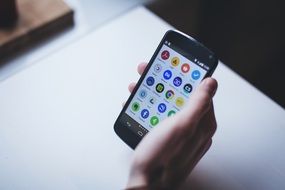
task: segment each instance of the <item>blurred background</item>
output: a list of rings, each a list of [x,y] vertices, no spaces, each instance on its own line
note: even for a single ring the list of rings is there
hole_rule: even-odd
[[[51,38],[43,45],[34,45],[32,51],[36,50],[38,56],[23,53],[16,56],[18,60],[14,61],[17,68],[5,65],[6,60],[1,62],[0,80],[4,80],[8,76],[13,73],[22,68],[23,62],[28,57],[30,62],[34,62],[37,58],[48,54],[46,49],[54,50],[72,41],[126,13],[137,6],[144,5],[151,11],[178,29],[192,36],[204,44],[217,54],[220,60],[284,108],[285,108],[285,73],[284,75],[285,65],[283,59],[285,52],[284,48],[285,44],[285,10],[285,1],[279,0],[263,1],[265,0],[240,0],[238,1],[228,0],[128,0],[65,0],[75,11],[75,27],[64,34]]]
[[[192,36],[207,46],[219,56],[220,60],[284,108],[285,108],[285,70],[285,65],[283,57],[285,56],[285,10],[285,1],[279,0],[263,1],[265,0],[241,0],[237,1],[231,0],[137,0],[97,0],[93,1],[89,0],[81,0],[82,6],[89,10],[90,18],[95,18],[91,21],[97,26],[111,18],[118,13],[123,14],[129,9],[139,4],[143,4],[154,13],[178,29]]]
[[[237,1],[231,0],[157,0],[146,5],[149,9],[167,21],[178,29],[181,30],[199,40],[215,52],[224,63],[251,83],[284,108],[285,106],[285,65],[284,61],[285,51],[285,14],[284,10],[285,6],[285,1],[277,0],[266,1],[260,0],[241,0]]]

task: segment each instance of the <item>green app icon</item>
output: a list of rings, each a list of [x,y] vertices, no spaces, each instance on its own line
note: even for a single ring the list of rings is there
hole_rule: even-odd
[[[175,115],[177,113],[173,110],[172,110],[168,112],[168,117]]]
[[[164,85],[162,83],[158,83],[156,86],[156,91],[159,93],[163,92],[164,88]]]
[[[153,116],[152,118],[151,116],[150,122],[152,126],[154,126],[158,124],[159,122],[159,118],[157,116]]]
[[[131,105],[133,106],[131,107],[134,112],[137,112],[140,108],[140,107],[139,103],[135,102]]]

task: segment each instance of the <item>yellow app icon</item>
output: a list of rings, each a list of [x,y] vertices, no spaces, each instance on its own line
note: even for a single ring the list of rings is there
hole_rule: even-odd
[[[176,100],[176,106],[181,107],[184,105],[184,99],[182,97],[178,97]]]
[[[171,61],[172,66],[178,66],[180,62],[180,59],[177,57],[173,57]]]

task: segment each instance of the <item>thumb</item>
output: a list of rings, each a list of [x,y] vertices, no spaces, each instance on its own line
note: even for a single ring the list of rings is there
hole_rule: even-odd
[[[181,122],[182,125],[188,128],[190,126],[195,126],[209,109],[212,101],[212,99],[217,89],[218,85],[217,81],[215,79],[211,78],[207,78],[202,81],[202,82],[194,92],[189,101],[186,107],[181,111],[180,118],[180,119],[185,122]]]

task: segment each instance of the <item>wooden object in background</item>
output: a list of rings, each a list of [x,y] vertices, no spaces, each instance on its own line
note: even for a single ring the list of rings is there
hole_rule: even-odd
[[[16,21],[18,17],[16,2],[16,0],[0,0],[0,27],[5,27],[12,26]]]
[[[18,12],[19,16],[18,20],[13,27],[0,28],[0,59],[6,57],[11,54],[40,40],[58,31],[62,30],[67,27],[73,25],[73,10],[61,0],[18,0]]]

